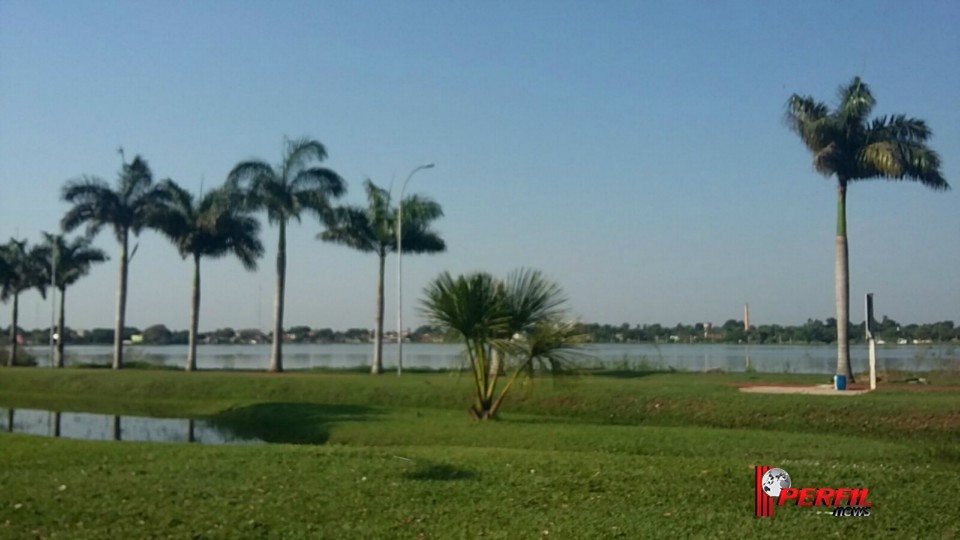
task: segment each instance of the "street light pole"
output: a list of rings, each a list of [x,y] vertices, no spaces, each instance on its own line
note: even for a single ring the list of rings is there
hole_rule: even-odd
[[[402,314],[402,213],[403,197],[407,184],[416,172],[434,167],[433,163],[423,165],[419,166],[412,170],[402,185],[400,192],[398,203],[398,209],[396,225],[396,249],[398,257],[397,270],[397,334],[398,356],[397,373],[399,377],[402,373],[402,347],[403,337]]]
[[[56,360],[56,339],[62,339],[62,336],[55,336],[56,292],[57,292],[56,282],[57,256],[58,258],[57,247],[57,242],[55,237],[52,243],[51,256],[51,308],[50,343],[50,355],[51,367],[58,367]]]

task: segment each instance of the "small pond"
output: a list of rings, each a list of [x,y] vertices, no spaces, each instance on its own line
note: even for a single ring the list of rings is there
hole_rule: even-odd
[[[258,443],[262,440],[237,436],[225,428],[203,420],[109,415],[74,412],[61,412],[31,409],[0,408],[0,431],[76,439],[97,440],[142,441],[217,444],[244,443]]]

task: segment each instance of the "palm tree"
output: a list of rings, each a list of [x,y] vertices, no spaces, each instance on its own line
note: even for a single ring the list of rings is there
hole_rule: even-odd
[[[90,237],[80,236],[69,242],[63,235],[43,233],[45,244],[42,248],[45,260],[50,261],[52,256],[54,276],[52,281],[60,293],[59,313],[57,327],[59,335],[56,344],[54,363],[56,367],[64,367],[64,350],[67,333],[65,323],[65,292],[67,287],[73,284],[88,273],[93,264],[105,262],[109,257],[101,250],[92,246]]]
[[[196,351],[200,301],[200,263],[202,257],[218,258],[231,254],[235,255],[247,270],[256,270],[256,260],[262,256],[264,250],[259,238],[260,224],[256,219],[248,215],[236,200],[232,200],[235,195],[223,189],[212,190],[201,196],[198,201],[188,192],[171,180],[167,180],[160,185],[169,194],[169,201],[166,207],[158,213],[156,221],[157,228],[174,243],[182,258],[192,257],[194,265],[190,315],[189,346],[186,371],[196,370]]]
[[[10,348],[7,366],[13,366],[18,352],[17,332],[19,309],[19,294],[35,287],[44,299],[49,278],[47,260],[39,247],[28,248],[27,240],[18,240],[11,238],[9,242],[0,249],[0,257],[3,261],[2,266],[0,289],[0,301],[5,302],[12,298],[12,312],[10,332]]]
[[[335,209],[327,229],[318,235],[319,239],[344,245],[366,253],[372,252],[377,254],[379,262],[376,305],[374,351],[371,373],[378,374],[383,371],[382,354],[384,301],[384,272],[386,256],[396,250],[396,209],[390,206],[390,193],[367,180],[365,184],[368,202],[367,208],[346,206]],[[443,215],[441,205],[427,198],[413,195],[403,199],[402,247],[403,253],[435,253],[444,251],[446,246],[439,234],[430,228],[430,223]]]
[[[489,419],[496,415],[506,396],[521,375],[532,376],[538,367],[556,373],[576,356],[576,345],[584,340],[575,323],[564,320],[564,297],[560,287],[536,271],[520,270],[511,273],[504,281],[482,272],[455,278],[444,272],[428,285],[422,308],[428,319],[463,341],[474,380],[474,402],[469,412],[476,419]],[[497,357],[512,369],[503,386],[499,386],[501,374],[499,369],[490,369]]]
[[[135,253],[128,253],[130,232],[138,236],[141,230],[149,226],[156,211],[166,200],[169,195],[153,183],[153,175],[146,161],[137,155],[131,163],[124,163],[117,180],[116,189],[111,189],[107,183],[98,177],[86,176],[68,182],[63,189],[62,199],[74,206],[62,217],[61,227],[68,232],[85,223],[88,236],[95,236],[103,226],[112,226],[120,248],[113,368],[122,369],[123,351],[122,347],[127,291],[129,262]]]
[[[946,190],[950,187],[940,172],[940,157],[925,144],[932,134],[923,120],[899,115],[868,118],[876,102],[867,84],[856,76],[851,82],[838,88],[839,105],[833,110],[809,96],[793,94],[788,101],[785,118],[788,125],[801,139],[813,156],[813,166],[821,175],[836,177],[838,194],[835,279],[838,351],[837,373],[853,380],[849,359],[849,274],[846,217],[846,194],[849,183],[878,178],[913,181],[936,190]]]
[[[319,141],[304,138],[292,141],[285,141],[285,151],[282,162],[275,167],[261,160],[249,160],[238,163],[228,174],[227,184],[230,189],[238,190],[244,194],[248,208],[266,210],[269,223],[278,225],[279,233],[276,264],[276,281],[273,340],[269,371],[282,372],[283,313],[286,270],[286,226],[291,217],[299,222],[301,214],[309,210],[323,219],[330,219],[330,199],[342,196],[346,190],[344,180],[332,170],[314,165],[328,157],[325,148]]]

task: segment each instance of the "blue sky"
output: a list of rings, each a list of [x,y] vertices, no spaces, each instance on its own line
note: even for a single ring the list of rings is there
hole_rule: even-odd
[[[433,196],[447,213],[437,224],[450,246],[447,254],[404,258],[405,320],[415,327],[420,290],[436,273],[486,270],[500,274],[521,266],[540,268],[566,288],[573,313],[588,321],[675,324],[740,318],[748,301],[753,322],[792,324],[833,314],[834,183],[813,172],[806,149],[782,123],[783,104],[794,91],[832,103],[837,86],[861,74],[877,96],[876,114],[902,113],[927,119],[953,190],[942,194],[912,184],[877,181],[852,186],[849,196],[852,319],[862,321],[862,294],[875,292],[878,312],[904,321],[960,320],[960,211],[960,34],[960,4],[953,2],[449,2],[148,2],[0,0],[0,240],[14,235],[38,241],[42,230],[55,230],[67,206],[58,198],[65,180],[89,173],[113,182],[120,164],[117,147],[145,156],[158,179],[169,177],[192,190],[221,183],[234,163],[253,156],[277,162],[284,137],[314,136],[328,147],[329,165],[349,181],[348,203],[362,203],[362,180],[399,184],[416,165],[435,161],[436,168],[416,174],[408,190]],[[289,231],[287,324],[320,327],[373,327],[376,258],[314,240],[320,223],[309,217]],[[201,328],[271,326],[276,228],[264,227],[265,257],[254,274],[232,259],[205,263]],[[131,267],[127,323],[142,327],[159,322],[186,328],[191,268],[159,234],[145,232]],[[105,231],[96,243],[115,257],[67,292],[68,324],[74,327],[113,327],[117,242]],[[23,327],[47,326],[51,305],[31,292],[21,301]],[[395,311],[395,259],[388,260],[387,321]],[[7,305],[0,310],[0,325],[10,324]]]

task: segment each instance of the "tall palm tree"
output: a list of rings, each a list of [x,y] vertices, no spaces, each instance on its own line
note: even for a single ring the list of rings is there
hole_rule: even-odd
[[[62,235],[43,233],[45,243],[42,247],[44,258],[49,262],[52,256],[54,276],[51,281],[60,292],[60,301],[57,327],[59,335],[56,344],[54,363],[56,367],[64,367],[64,351],[66,338],[65,313],[65,293],[66,289],[88,273],[93,264],[105,262],[108,258],[104,251],[92,246],[91,238],[81,236],[69,241]]]
[[[536,271],[520,270],[511,273],[504,281],[482,272],[455,278],[444,272],[427,286],[422,309],[430,321],[461,339],[464,343],[474,382],[474,401],[469,413],[476,419],[487,419],[495,417],[506,396],[521,375],[532,376],[537,367],[555,373],[577,356],[577,344],[584,341],[576,323],[564,319],[564,297],[560,287]],[[495,358],[501,358],[513,372],[505,374],[505,383],[500,387],[501,371],[490,367]]]
[[[377,374],[383,371],[382,356],[384,301],[384,273],[386,256],[396,251],[396,225],[397,209],[390,206],[390,194],[367,179],[365,186],[368,202],[367,208],[350,206],[336,208],[327,229],[318,235],[319,239],[344,245],[365,253],[376,253],[379,259],[375,322],[374,355],[370,373]],[[424,197],[413,195],[403,199],[402,248],[403,253],[437,253],[445,250],[445,243],[438,233],[430,228],[430,223],[443,215],[442,209],[438,203]]]
[[[104,180],[93,176],[83,176],[78,179],[69,181],[63,188],[62,195],[63,200],[73,205],[63,217],[61,223],[62,228],[69,232],[85,223],[87,235],[93,237],[105,226],[111,226],[120,245],[119,274],[115,327],[113,369],[121,369],[123,364],[123,335],[127,292],[129,263],[134,253],[129,253],[129,239],[131,232],[137,237],[141,230],[151,225],[151,220],[157,209],[167,200],[168,194],[153,183],[153,175],[146,161],[137,155],[131,163],[124,163],[117,179],[116,188],[112,189]]]
[[[256,260],[262,256],[264,250],[259,238],[260,225],[258,221],[246,213],[242,205],[236,203],[234,194],[222,188],[207,192],[197,200],[188,192],[171,180],[166,180],[160,186],[169,193],[169,201],[166,207],[157,214],[156,223],[157,228],[174,243],[183,258],[191,257],[194,263],[190,315],[189,346],[186,371],[196,370],[196,350],[201,290],[200,265],[202,257],[219,258],[232,254],[236,256],[247,270],[256,270]]]
[[[278,225],[279,232],[276,265],[276,281],[273,339],[269,371],[279,372],[283,371],[282,356],[284,296],[286,272],[286,225],[291,218],[299,222],[303,211],[309,211],[328,220],[331,212],[330,199],[342,196],[346,189],[344,180],[334,171],[315,165],[327,158],[326,149],[319,141],[305,138],[285,142],[285,152],[281,163],[274,167],[262,160],[249,160],[238,163],[228,174],[227,186],[244,194],[248,208],[266,211],[269,223]]]
[[[13,366],[18,352],[17,332],[19,309],[19,294],[35,287],[44,299],[49,278],[47,260],[39,247],[28,248],[27,240],[18,240],[11,238],[9,242],[0,249],[0,257],[3,261],[2,266],[0,289],[0,301],[6,302],[12,298],[12,311],[10,333],[10,348],[7,366]]]
[[[839,104],[832,111],[824,104],[809,96],[794,94],[788,100],[785,118],[788,125],[801,139],[813,156],[813,166],[820,174],[837,179],[838,203],[835,276],[838,351],[837,374],[853,379],[849,358],[849,274],[846,217],[846,196],[848,185],[854,182],[878,178],[913,181],[935,190],[946,190],[950,187],[940,172],[940,157],[925,144],[932,134],[923,120],[900,115],[882,116],[870,120],[869,116],[875,104],[875,100],[867,84],[856,76],[852,81],[838,89]]]

